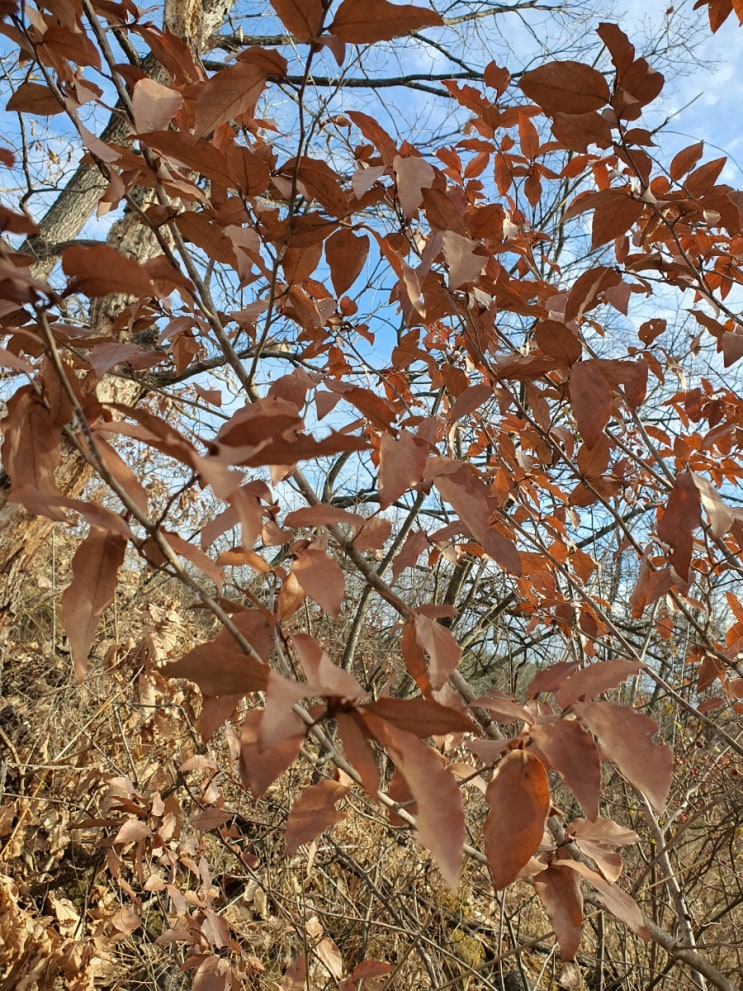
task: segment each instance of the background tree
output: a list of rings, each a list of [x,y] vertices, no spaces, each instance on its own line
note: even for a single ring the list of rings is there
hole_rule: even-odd
[[[540,16],[538,4],[424,7],[352,0],[272,3],[273,14],[223,3],[166,6],[160,29],[124,0],[3,8],[27,210],[37,196],[27,122],[49,116],[86,156],[38,225],[15,205],[2,208],[3,365],[12,372],[4,439],[7,634],[19,641],[20,580],[54,525],[84,526],[60,607],[77,676],[86,674],[100,619],[138,582],[166,582],[206,616],[186,645],[177,605],[151,602],[142,629],[116,615],[104,665],[113,697],[135,702],[104,790],[79,801],[100,767],[78,733],[51,760],[21,755],[22,725],[15,702],[5,707],[3,740],[18,777],[4,807],[7,987],[65,979],[74,988],[114,979],[113,948],[140,930],[153,945],[184,945],[183,966],[197,988],[235,986],[268,966],[230,905],[230,883],[253,885],[250,914],[270,916],[287,948],[283,984],[425,981],[432,987],[552,980],[607,986],[670,986],[681,966],[697,986],[736,987],[740,794],[740,623],[739,398],[725,370],[741,356],[737,309],[741,194],[718,181],[725,160],[706,161],[697,142],[663,164],[642,114],[663,89],[663,76],[616,25],[600,23],[595,48],[583,32],[515,74],[481,56],[476,35],[504,18]],[[94,838],[75,851],[93,873],[65,931],[66,868],[23,882],[20,851],[40,817],[37,792],[69,754],[75,795]],[[706,356],[710,372],[676,388],[679,331],[645,309],[678,293],[698,326],[690,357]],[[281,880],[284,860],[310,847],[303,898]],[[89,903],[103,856],[125,904]],[[407,127],[416,86],[432,96],[421,142]],[[93,207],[106,222],[106,242],[79,236]],[[399,854],[411,825],[434,862]],[[557,971],[536,898],[554,929],[563,966]],[[434,52],[446,62],[441,73],[408,69]],[[33,914],[45,893],[56,921],[50,931]],[[192,694],[164,678],[196,682],[204,698],[197,718]],[[661,62],[673,38],[671,22],[654,55]],[[31,525],[15,506],[49,522]]]

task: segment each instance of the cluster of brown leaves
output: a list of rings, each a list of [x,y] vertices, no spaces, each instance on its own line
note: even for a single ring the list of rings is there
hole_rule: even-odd
[[[656,343],[663,321],[645,321],[626,358],[602,357],[590,346],[609,310],[626,316],[635,296],[652,296],[656,281],[695,294],[693,314],[729,366],[743,354],[737,318],[724,301],[743,280],[740,264],[743,194],[718,182],[724,159],[698,164],[704,149],[694,143],[660,170],[640,118],[664,82],[615,24],[598,29],[614,66],[609,78],[586,63],[553,62],[527,72],[517,84],[527,103],[507,99],[509,72],[491,63],[481,89],[447,83],[451,96],[472,115],[466,136],[427,159],[362,112],[349,111],[343,125],[359,136],[350,177],[303,146],[285,161],[255,111],[265,89],[288,73],[282,53],[253,45],[210,77],[182,40],[142,19],[131,3],[90,0],[98,17],[135,35],[166,71],[167,85],[132,69],[121,73],[136,143],[106,143],[83,126],[78,109],[103,95],[81,72],[103,65],[78,3],[60,20],[42,7],[25,23],[13,16],[6,32],[24,57],[44,67],[46,82],[19,86],[8,107],[22,114],[68,114],[88,155],[108,179],[100,210],[115,210],[140,186],[156,194],[143,215],[162,251],[145,262],[107,247],[70,246],[61,254],[62,290],[35,279],[28,257],[2,246],[0,281],[6,342],[0,363],[29,377],[9,398],[2,451],[12,501],[62,523],[74,512],[91,527],[76,553],[62,609],[76,671],[83,678],[99,619],[113,599],[127,550],[178,577],[221,622],[220,632],[165,666],[162,675],[194,681],[205,696],[198,729],[207,740],[253,695],[261,702],[241,718],[238,746],[242,782],[257,800],[294,762],[309,737],[327,747],[340,771],[309,786],[292,804],[285,837],[290,854],[340,821],[337,804],[355,788],[400,807],[453,890],[458,886],[465,841],[465,808],[454,763],[488,777],[483,846],[496,891],[528,876],[555,929],[564,961],[575,958],[583,928],[583,880],[611,913],[647,939],[642,913],[621,885],[618,848],[634,841],[634,832],[600,814],[601,762],[611,762],[656,812],[664,811],[674,764],[652,718],[603,698],[631,676],[656,675],[612,624],[611,605],[584,590],[596,563],[573,539],[580,511],[643,499],[657,510],[644,545],[627,530],[626,545],[642,564],[630,598],[635,618],[665,599],[687,609],[696,576],[738,564],[743,548],[743,519],[714,486],[739,476],[740,401],[705,384],[673,399],[679,416],[710,429],[678,439],[642,419],[649,380],[664,383],[671,357]],[[406,602],[395,582],[426,553],[429,561],[473,559],[508,576],[523,617],[584,637],[583,658],[556,663],[529,681],[523,702],[512,694],[462,692],[453,604]],[[332,621],[340,618],[349,598],[343,558],[397,616],[401,660],[420,694],[415,698],[374,697],[297,618],[310,599]],[[243,406],[200,436],[147,403],[105,403],[95,389],[112,369],[145,382],[152,370],[186,378],[217,352],[240,383]],[[430,10],[380,1],[343,0],[327,26],[328,4],[273,1],[284,27],[315,54],[325,48],[343,65],[346,45],[369,44],[442,23]],[[374,344],[378,331],[358,315],[365,299],[348,295],[371,255],[384,265],[405,327],[375,388],[353,373],[349,328]],[[110,810],[128,812],[108,851],[114,874],[119,849],[133,846],[140,884],[178,896],[140,864],[167,848],[181,813],[119,776]],[[195,537],[179,532],[172,513],[154,514],[146,481],[116,450],[122,439],[162,456],[220,507]],[[227,924],[210,908],[211,877],[205,861],[192,860],[200,881],[187,914],[166,936],[192,946],[190,962],[207,987],[226,988],[247,976],[213,951],[231,946]],[[591,214],[590,251],[607,248],[571,281],[541,274],[552,266],[549,236],[530,225],[525,209],[541,203],[552,184],[581,179],[561,218],[562,226]],[[319,497],[299,466],[359,456],[371,467],[379,512],[369,517]],[[740,713],[743,681],[733,676],[740,638],[736,625],[727,642],[699,645],[700,685],[718,680],[726,702]],[[133,297],[110,336],[71,324],[62,303],[73,294],[90,300],[118,293]],[[106,483],[114,501],[67,497],[54,479],[71,441]],[[242,310],[215,307],[195,261],[200,252],[227,271],[236,292],[252,286],[259,298]],[[254,373],[272,325],[282,326],[294,366],[264,386]],[[448,525],[396,536],[409,497],[446,505]],[[223,593],[226,568],[250,568],[269,591],[249,604]],[[565,822],[563,839],[554,832],[554,771],[586,813]],[[528,346],[518,349],[500,329],[507,315],[530,323]],[[26,215],[3,207],[0,221],[10,236],[35,232]],[[275,494],[288,479],[307,504],[287,512]],[[379,752],[396,766],[395,801],[383,789]],[[132,336],[155,322],[162,329],[157,350],[140,346]],[[627,655],[601,660],[599,645],[611,633]],[[421,411],[421,373],[439,400]],[[237,351],[242,335],[252,341],[253,373]],[[373,207],[391,213],[392,231],[369,219]],[[388,554],[391,578],[369,563]],[[492,170],[494,200],[478,177]],[[333,428],[311,427],[332,413]]]

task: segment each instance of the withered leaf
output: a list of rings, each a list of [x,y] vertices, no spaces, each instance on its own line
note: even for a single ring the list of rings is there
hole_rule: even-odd
[[[587,730],[597,738],[603,754],[617,765],[622,774],[645,796],[656,811],[663,812],[671,783],[674,759],[671,746],[653,743],[651,738],[658,732],[658,726],[650,717],[631,709],[608,702],[573,702],[573,709]]]
[[[601,902],[608,911],[625,924],[635,933],[643,939],[648,941],[650,937],[641,912],[635,901],[626,892],[605,880],[602,876],[581,862],[567,859],[561,862],[561,869],[567,869],[575,872],[594,887]]]
[[[544,907],[554,931],[560,948],[560,956],[563,961],[569,961],[573,959],[578,949],[582,936],[583,902],[578,875],[574,872],[561,870],[561,860],[552,863],[548,869],[534,876],[533,882],[536,893]]]
[[[332,780],[326,779],[306,789],[294,802],[287,818],[286,835],[286,848],[289,855],[293,855],[300,846],[307,843],[344,818],[346,813],[336,810],[336,803],[346,795],[350,788]]]
[[[429,8],[424,8],[408,4],[393,4],[385,0],[343,0],[328,30],[349,44],[372,44],[379,41],[387,41],[399,36],[427,27],[440,26],[444,23],[440,16]]]
[[[405,781],[417,805],[417,836],[422,845],[429,850],[449,887],[456,891],[462,861],[465,827],[461,794],[454,778],[445,768],[437,753],[414,736],[367,712],[364,716],[364,722],[380,744],[385,747]]]
[[[562,718],[539,721],[530,727],[531,740],[573,793],[589,817],[594,818],[598,815],[600,782],[600,764],[599,755],[592,737],[576,720]]]
[[[584,114],[601,109],[610,100],[610,92],[604,76],[593,67],[573,61],[554,61],[522,74],[518,84],[527,97],[539,105],[548,113]]]
[[[609,420],[611,404],[611,390],[597,359],[589,359],[584,361],[579,361],[572,366],[569,384],[569,395],[578,428],[587,445],[591,447],[595,444]]]
[[[70,648],[76,675],[81,681],[87,669],[89,653],[101,614],[112,601],[117,587],[118,571],[123,562],[127,541],[121,535],[92,526],[89,534],[77,549],[72,561],[72,581],[61,597],[62,615],[70,644]]]
[[[485,851],[495,889],[501,890],[514,881],[536,851],[542,841],[550,803],[550,793],[546,770],[540,760],[530,752],[520,749],[509,753],[500,762],[487,789],[486,798],[489,810],[484,829]]]

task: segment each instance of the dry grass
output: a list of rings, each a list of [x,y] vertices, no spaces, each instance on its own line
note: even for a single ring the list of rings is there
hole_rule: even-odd
[[[209,635],[200,613],[191,611],[174,588],[133,572],[127,576],[104,623],[86,682],[75,684],[54,615],[57,591],[65,582],[64,553],[57,553],[53,586],[35,588],[7,646],[3,664],[2,744],[5,784],[0,806],[0,897],[3,906],[0,990],[121,988],[146,989],[217,988],[223,970],[236,987],[293,991],[301,985],[301,957],[307,957],[309,988],[334,988],[365,961],[382,961],[387,972],[364,979],[363,991],[416,988],[515,991],[528,985],[545,991],[569,986],[608,989],[686,988],[687,976],[596,910],[590,910],[578,970],[563,971],[546,918],[528,883],[517,883],[498,899],[481,865],[467,863],[457,897],[450,894],[409,830],[392,825],[384,811],[357,790],[347,794],[342,821],[312,844],[287,857],[284,840],[286,817],[296,796],[331,769],[308,741],[296,764],[257,802],[239,784],[237,717],[205,747],[195,729],[200,700],[187,686],[165,682],[157,665]],[[678,828],[684,834],[674,855],[700,921],[712,920],[702,939],[709,957],[725,971],[741,936],[739,864],[743,816],[740,785],[731,790],[731,767],[723,766],[706,780],[696,808]],[[673,923],[655,864],[634,850],[627,859],[629,878],[645,911],[664,927]],[[617,782],[608,814],[641,830],[643,825],[631,798]],[[476,843],[485,813],[482,798],[471,788],[468,827]]]

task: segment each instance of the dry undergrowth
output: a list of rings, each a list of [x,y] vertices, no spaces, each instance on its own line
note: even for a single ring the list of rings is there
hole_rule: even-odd
[[[303,988],[379,991],[395,988],[544,989],[563,987],[643,988],[660,965],[622,931],[595,913],[589,917],[579,968],[561,969],[550,929],[529,885],[517,883],[498,900],[481,865],[468,863],[457,897],[451,895],[413,836],[355,790],[344,799],[342,820],[328,833],[288,857],[283,834],[294,797],[333,768],[308,744],[296,764],[256,802],[239,783],[239,714],[205,747],[197,730],[200,700],[188,685],[165,682],[157,666],[209,634],[200,615],[177,599],[171,588],[131,573],[106,619],[89,676],[82,685],[75,683],[54,619],[55,592],[67,580],[61,567],[52,587],[37,587],[4,654],[0,735],[4,788],[0,811],[0,991],[112,988],[142,989]],[[476,844],[485,809],[475,785],[470,786],[470,839]],[[653,871],[631,855],[628,865],[630,879]],[[689,826],[689,843],[697,845],[704,821]],[[660,988],[684,987],[672,972]],[[664,922],[662,898],[652,910]]]

